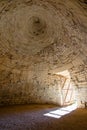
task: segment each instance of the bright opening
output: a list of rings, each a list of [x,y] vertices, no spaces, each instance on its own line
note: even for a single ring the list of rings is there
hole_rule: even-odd
[[[61,106],[65,106],[75,103],[76,99],[75,98],[75,87],[73,87],[71,80],[70,72],[68,70],[64,70],[64,71],[56,73],[58,75],[63,77],[63,81],[61,89]]]

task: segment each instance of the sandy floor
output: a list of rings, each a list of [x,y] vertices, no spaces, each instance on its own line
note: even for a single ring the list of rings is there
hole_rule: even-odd
[[[4,107],[0,107],[0,130],[87,130],[87,109],[78,109],[69,114],[65,115],[58,119],[56,118],[45,116],[43,115],[51,111],[59,109],[58,108],[57,106],[49,105],[20,105],[18,106],[12,106]]]

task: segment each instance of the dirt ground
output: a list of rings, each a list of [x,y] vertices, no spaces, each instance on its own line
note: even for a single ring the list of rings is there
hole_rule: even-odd
[[[58,108],[58,107],[54,105],[36,105],[32,104],[34,105],[18,105],[14,106],[0,107],[0,130],[87,130],[87,109],[79,109],[75,110],[72,112],[58,119],[56,118],[45,116],[43,115],[51,111],[59,109]]]

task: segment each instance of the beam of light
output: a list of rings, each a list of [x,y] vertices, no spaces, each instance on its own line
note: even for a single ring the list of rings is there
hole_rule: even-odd
[[[43,115],[46,116],[56,118],[60,118],[61,116],[54,114],[48,113]]]
[[[64,71],[56,73],[56,74],[64,76],[70,78],[70,74],[68,70],[64,70]]]
[[[71,112],[76,109],[77,109],[77,103],[74,104],[66,107],[61,108],[61,110],[66,110],[70,112]]]
[[[49,113],[44,114],[44,116],[46,116],[56,118],[60,118],[65,115],[70,113],[76,109],[77,109],[77,103],[76,103],[74,104],[73,104],[69,106],[60,108],[54,111],[50,111]]]
[[[61,115],[61,116],[65,115],[69,113],[68,111],[62,110],[61,109],[59,110],[49,112],[52,114]]]

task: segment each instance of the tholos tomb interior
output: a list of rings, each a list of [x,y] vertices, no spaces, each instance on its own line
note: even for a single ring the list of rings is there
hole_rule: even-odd
[[[87,0],[0,0],[0,130],[57,130],[74,130],[76,129],[87,130],[87,124],[86,126],[87,116]],[[71,110],[67,110],[73,107],[72,109],[72,113],[69,113]],[[64,116],[65,111],[67,111],[66,115]],[[61,111],[63,112],[61,115]]]

